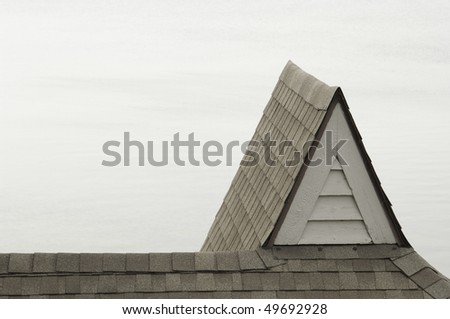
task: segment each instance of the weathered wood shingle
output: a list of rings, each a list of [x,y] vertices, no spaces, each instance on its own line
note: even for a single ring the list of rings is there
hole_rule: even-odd
[[[330,87],[289,62],[284,69],[265,109],[261,120],[252,139],[254,141],[261,142],[269,131],[271,139],[276,141],[278,145],[287,140],[292,141],[295,148],[287,148],[287,152],[281,156],[277,147],[270,148],[270,157],[275,160],[273,165],[267,165],[264,160],[264,148],[260,146],[251,150],[258,153],[260,160],[256,166],[240,166],[213,224],[201,250],[208,251],[235,250],[254,250],[263,244],[272,231],[279,217],[285,202],[293,186],[301,164],[290,166],[285,165],[285,161],[291,158],[295,150],[301,150],[304,144],[313,139],[337,88]],[[248,162],[252,157],[244,155],[243,162]]]

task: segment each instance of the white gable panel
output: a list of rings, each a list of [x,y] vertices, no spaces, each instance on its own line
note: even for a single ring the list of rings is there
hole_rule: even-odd
[[[363,221],[308,221],[299,243],[300,244],[367,244],[373,241],[368,233]]]
[[[352,192],[349,186],[342,170],[331,170],[328,175],[327,180],[321,193],[321,195],[352,195]]]
[[[341,106],[339,104],[335,107],[325,130],[331,131],[333,140],[332,145],[336,145],[338,140],[347,140],[346,144],[338,151],[342,159],[342,166],[335,160],[332,165],[326,165],[325,158],[325,148],[317,149],[312,160],[323,159],[322,165],[307,168],[284,221],[273,244],[278,245],[316,244],[339,244],[396,243],[395,236],[388,220],[382,204],[379,199],[355,142]],[[320,142],[326,146],[325,133]]]
[[[355,202],[353,196],[319,196],[315,206],[314,207],[313,212],[309,220],[361,220],[363,219]]]

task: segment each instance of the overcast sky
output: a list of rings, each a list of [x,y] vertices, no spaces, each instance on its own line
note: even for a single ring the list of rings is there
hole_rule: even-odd
[[[159,142],[170,139],[178,131],[183,138],[193,131],[199,140],[246,141],[251,137],[281,71],[289,59],[324,82],[342,88],[378,174],[406,236],[419,253],[446,275],[450,275],[450,171],[449,160],[450,76],[450,9],[448,1],[255,1],[251,4],[243,1],[40,1],[0,0],[0,142],[2,147],[0,161],[0,252],[68,251],[117,252],[190,251],[199,249],[236,171],[241,155],[235,154],[233,166],[139,167],[103,167],[102,144],[109,140],[123,141],[123,132],[128,131],[135,140]]]

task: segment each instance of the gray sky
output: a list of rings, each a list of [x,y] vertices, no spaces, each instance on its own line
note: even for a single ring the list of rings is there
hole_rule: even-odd
[[[450,10],[448,2],[401,1],[258,1],[251,4],[241,1],[36,1],[0,0],[0,139],[2,147],[0,171],[0,252],[40,251],[86,251],[103,252],[185,251],[199,249],[235,173],[241,156],[236,153],[234,166],[201,167],[103,167],[102,143],[111,139],[122,140],[124,130],[140,141],[171,139],[176,132],[185,137],[193,131],[199,140],[244,141],[251,137],[283,66],[289,59],[328,84],[342,88],[378,174],[407,237],[419,253],[445,274],[450,275],[449,235],[450,181],[448,127],[450,92]]]

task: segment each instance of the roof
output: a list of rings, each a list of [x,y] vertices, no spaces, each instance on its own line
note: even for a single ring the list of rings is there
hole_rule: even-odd
[[[339,103],[343,105],[354,136],[378,195],[383,204],[391,224],[398,237],[397,242],[404,246],[409,245],[393,212],[389,201],[382,188],[349,110],[342,91],[337,87],[331,87],[307,73],[289,61],[282,72],[251,141],[261,141],[269,131],[279,146],[282,141],[288,140],[293,142],[294,147],[283,156],[273,153],[277,150],[271,150],[273,157],[277,159],[275,166],[269,166],[262,160],[255,166],[241,165],[238,170],[210,229],[202,248],[203,251],[240,250],[255,249],[266,244],[272,245],[300,184],[308,163],[308,152],[313,153],[316,148],[303,149],[305,145],[310,146],[319,141],[335,106]],[[294,166],[286,166],[283,161],[295,151],[302,151],[302,162]],[[264,150],[260,148],[255,151],[262,159]],[[243,161],[249,156],[245,154]]]
[[[4,298],[189,298],[446,298],[450,297],[450,286],[447,280],[429,265],[410,248],[399,248],[395,246],[368,245],[364,246],[319,247],[315,246],[281,247],[251,251],[179,253],[120,254],[42,254],[0,254],[0,295]]]
[[[241,166],[236,175],[212,226],[201,252],[167,253],[144,253],[112,254],[70,253],[0,254],[0,298],[7,298],[450,298],[450,281],[431,266],[411,248],[403,234],[374,170],[340,89],[330,87],[288,62],[278,82],[253,138],[261,139],[265,132],[271,131],[278,142],[291,139],[299,151],[306,142],[316,140],[320,137],[336,103],[344,105],[347,118],[373,184],[398,237],[396,244],[289,245],[273,245],[273,241],[297,190],[307,165],[307,156],[301,165],[289,166],[282,164],[283,156],[278,156],[275,165]]]

